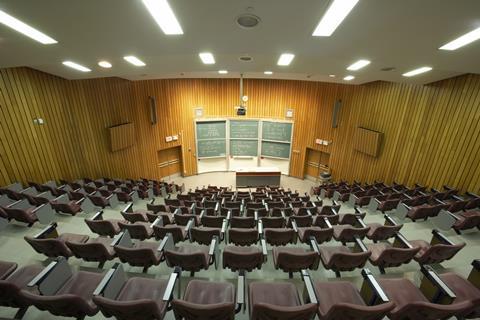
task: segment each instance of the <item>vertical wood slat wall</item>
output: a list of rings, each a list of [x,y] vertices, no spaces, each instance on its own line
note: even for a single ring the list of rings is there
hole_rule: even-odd
[[[86,176],[140,177],[161,178],[161,173],[158,167],[158,151],[181,145],[184,175],[196,174],[194,131],[194,107],[202,106],[206,117],[236,117],[234,108],[239,102],[239,79],[191,79],[132,81],[114,78],[69,81],[27,68],[0,69],[0,186],[16,181],[43,181],[62,178],[71,179]],[[246,117],[283,119],[288,108],[294,109],[294,132],[290,175],[303,178],[307,147],[330,154],[330,165],[335,179],[371,181],[375,179],[410,184],[416,182],[439,188],[444,183],[475,192],[480,192],[480,75],[466,75],[423,86],[382,82],[375,82],[359,86],[301,81],[244,79],[244,91],[249,97]],[[373,158],[353,150],[352,142],[357,125],[385,133],[379,157]],[[107,127],[124,122],[133,122],[135,127],[135,146],[113,153],[109,149]],[[151,126],[147,96],[155,96],[157,101],[158,124]],[[338,128],[332,129],[332,110],[336,99],[342,99]],[[330,146],[317,146],[314,138],[332,141]],[[167,143],[164,137],[177,134],[180,140]],[[34,125],[34,118],[44,118],[45,125]]]

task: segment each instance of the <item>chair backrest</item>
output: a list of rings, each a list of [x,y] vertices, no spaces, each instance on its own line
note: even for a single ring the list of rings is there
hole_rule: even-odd
[[[455,245],[443,244],[436,244],[431,246],[426,250],[425,250],[421,256],[416,259],[421,264],[433,264],[440,263],[443,261],[451,259],[458,252],[467,244],[463,243],[460,243]]]
[[[222,231],[218,228],[198,227],[193,227],[191,230],[191,234],[192,238],[191,240],[204,245],[209,245],[211,242],[214,236],[216,236],[220,237],[220,231]]]
[[[257,243],[259,238],[258,231],[255,229],[235,228],[231,228],[229,229],[228,230],[228,239],[230,243],[234,243],[236,245],[244,246],[248,246]]]
[[[175,299],[171,302],[175,316],[179,319],[218,319],[233,320],[235,317],[235,304],[232,302],[212,304],[202,305],[204,304],[196,304],[192,303],[179,299]]]
[[[133,266],[138,266],[147,267],[155,264],[157,261],[154,250],[150,248],[129,248],[117,245],[113,247],[117,255],[122,262],[127,263]]]
[[[154,225],[153,228],[155,238],[159,240],[164,238],[168,233],[171,233],[173,238],[174,243],[180,242],[184,240],[185,240],[184,234],[185,236],[184,229],[186,227],[174,225],[160,226]]]
[[[115,226],[111,221],[107,220],[97,220],[85,219],[85,221],[87,225],[90,229],[93,232],[102,236],[107,236],[112,237],[119,233],[120,229],[115,227]]]
[[[276,246],[283,246],[288,244],[289,243],[294,243],[296,239],[295,236],[295,231],[292,229],[279,229],[265,228],[264,231],[265,240],[270,244]]]
[[[104,316],[109,318],[114,317],[119,320],[144,319],[162,319],[163,315],[158,308],[156,301],[149,299],[142,299],[130,301],[123,301],[113,300],[100,296],[94,296],[92,301],[97,305]]]
[[[25,236],[24,239],[33,247],[35,251],[48,257],[54,258],[59,256],[68,257],[72,256],[71,250],[67,247],[63,241],[58,238],[37,239],[29,236]]]
[[[183,270],[192,272],[196,272],[208,268],[208,261],[205,260],[205,256],[202,252],[186,253],[181,252],[174,250],[166,250],[164,254],[166,259],[167,265],[170,267],[180,266]]]
[[[383,319],[389,311],[391,311],[396,305],[392,302],[389,302],[371,306],[360,305],[348,303],[338,303],[334,304],[323,319],[328,320],[376,320]]]
[[[331,258],[327,265],[329,269],[330,268],[339,271],[351,271],[356,268],[360,268],[364,266],[368,258],[369,258],[371,254],[370,250],[366,252],[355,253],[353,252],[339,252],[333,253]]]
[[[232,217],[230,221],[230,226],[233,228],[255,228],[256,224],[254,217]]]
[[[251,319],[254,320],[275,319],[276,320],[289,320],[308,319],[312,319],[315,315],[317,309],[317,305],[312,303],[299,306],[287,307],[289,306],[278,306],[270,304],[264,303],[257,303],[252,306]]]
[[[82,259],[86,261],[105,261],[109,259],[110,255],[107,249],[103,243],[98,242],[84,243],[72,242],[66,241],[65,244],[72,252],[75,257]]]

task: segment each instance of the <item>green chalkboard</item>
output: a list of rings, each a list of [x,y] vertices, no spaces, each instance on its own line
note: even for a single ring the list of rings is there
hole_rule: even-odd
[[[225,138],[220,140],[198,140],[197,143],[197,150],[198,158],[209,157],[222,157],[226,156],[226,142]]]
[[[258,140],[230,140],[230,155],[235,156],[257,156],[258,154]]]
[[[207,122],[197,122],[196,127],[197,140],[214,139],[226,139],[226,121],[209,121]]]
[[[279,158],[283,158],[288,159],[290,155],[290,144],[288,143],[271,142],[267,141],[262,141],[261,154],[263,156],[267,156]]]
[[[291,141],[292,128],[292,124],[290,123],[277,122],[263,121],[262,134],[262,139],[267,140],[271,140],[289,142]]]
[[[230,123],[230,138],[258,139],[258,121],[241,121],[231,120]]]

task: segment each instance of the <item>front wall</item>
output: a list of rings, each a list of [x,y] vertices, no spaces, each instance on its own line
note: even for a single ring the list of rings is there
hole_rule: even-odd
[[[160,178],[158,167],[158,150],[181,145],[184,175],[196,174],[194,127],[194,107],[203,106],[205,117],[236,117],[234,106],[238,105],[239,79],[193,79],[130,81],[114,78],[69,81],[26,68],[0,69],[0,185],[27,180],[44,181],[54,178],[74,178],[84,176],[142,177]],[[330,153],[330,165],[335,179],[371,181],[375,179],[411,184],[417,182],[439,188],[445,183],[476,192],[480,190],[480,90],[480,75],[466,75],[423,86],[378,82],[357,86],[312,82],[273,80],[244,80],[244,93],[249,96],[247,117],[283,119],[287,109],[293,109],[295,121],[290,172],[292,176],[303,177],[305,159],[307,147]],[[352,142],[356,125],[385,133],[378,159],[353,151]],[[109,151],[107,127],[129,121],[135,124],[135,146],[113,153]],[[148,103],[148,95],[157,97],[158,124],[151,126]],[[331,127],[333,105],[336,99],[342,99],[338,128]],[[329,146],[316,146],[315,138],[332,141]],[[45,119],[45,126],[34,125],[32,120],[37,117]],[[179,134],[179,141],[166,142],[164,137]]]

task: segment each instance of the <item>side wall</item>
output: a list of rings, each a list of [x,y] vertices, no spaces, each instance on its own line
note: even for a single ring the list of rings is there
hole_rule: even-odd
[[[196,79],[154,80],[133,82],[115,78],[70,81],[26,68],[0,69],[0,186],[15,181],[43,181],[62,178],[70,179],[85,176],[145,177],[160,178],[157,150],[182,145],[184,175],[196,174],[194,131],[194,107],[203,106],[205,117],[235,117],[234,106],[238,104],[238,79]],[[480,191],[480,88],[480,75],[466,75],[424,86],[379,82],[358,86],[311,82],[272,80],[244,80],[244,92],[249,96],[247,117],[283,119],[287,108],[293,108],[295,125],[290,174],[302,178],[307,147],[330,153],[330,164],[335,179],[371,181],[375,179],[389,182],[393,180],[409,184],[418,182],[437,188],[446,183],[476,192]],[[373,158],[354,151],[351,144],[356,125],[384,132],[384,142],[379,158]],[[136,133],[136,146],[112,154],[108,149],[107,127],[127,121],[134,122]],[[154,126],[149,123],[148,95],[157,98],[158,124]],[[338,128],[331,128],[333,103],[337,99],[343,99]],[[333,141],[331,145],[318,147],[314,138]],[[178,142],[165,142],[165,135],[180,135]],[[45,125],[33,125],[33,118],[44,118]]]

